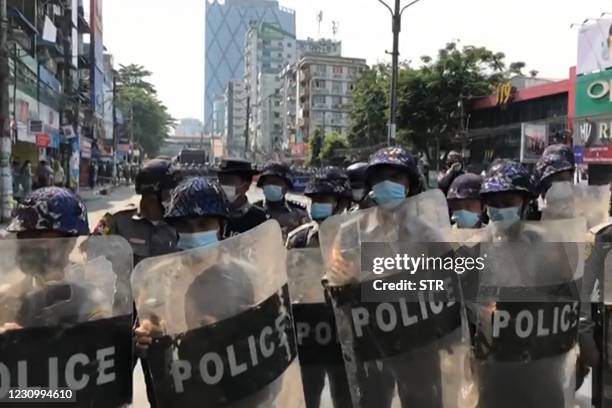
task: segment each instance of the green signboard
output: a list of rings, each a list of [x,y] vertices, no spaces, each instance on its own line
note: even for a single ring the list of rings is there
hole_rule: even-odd
[[[578,76],[577,80],[576,89],[576,117],[612,113],[612,69],[601,72],[587,75]]]

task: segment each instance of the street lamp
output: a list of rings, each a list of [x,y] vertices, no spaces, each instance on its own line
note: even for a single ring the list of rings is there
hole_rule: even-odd
[[[398,80],[399,36],[401,29],[401,17],[404,11],[421,0],[414,0],[402,7],[401,6],[401,0],[395,0],[394,10],[386,3],[382,0],[376,0],[386,7],[391,14],[392,18],[393,45],[392,58],[391,96],[387,143],[390,147],[395,138],[396,134],[397,112],[397,84]]]

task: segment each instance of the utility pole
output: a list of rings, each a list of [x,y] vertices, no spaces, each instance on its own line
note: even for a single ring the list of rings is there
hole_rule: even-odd
[[[421,0],[414,0],[402,8],[401,8],[401,0],[394,0],[394,10],[382,0],[377,0],[388,9],[391,14],[392,20],[393,44],[393,49],[391,53],[392,57],[390,94],[390,113],[389,118],[387,143],[390,147],[396,138],[397,110],[397,88],[399,72],[399,35],[401,31],[402,15],[405,10],[409,7],[420,1]]]
[[[10,161],[12,151],[12,144],[10,128],[9,97],[9,78],[10,74],[9,65],[8,38],[8,29],[7,0],[0,0],[0,187],[1,204],[0,219],[5,222],[11,218],[13,194],[12,187],[12,175]]]
[[[251,106],[250,105],[250,95],[247,95],[246,102],[246,115],[245,136],[245,159],[249,160],[248,159],[249,143],[249,134]]]

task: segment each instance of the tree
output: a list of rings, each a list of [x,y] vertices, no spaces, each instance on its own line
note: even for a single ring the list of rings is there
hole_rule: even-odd
[[[156,90],[153,84],[152,84],[144,79],[152,76],[152,72],[146,70],[142,65],[131,64],[126,66],[120,64],[120,68],[118,72],[117,83],[118,88],[130,87],[131,88],[140,88],[151,94],[156,94]]]
[[[309,166],[318,167],[321,165],[321,160],[320,156],[323,145],[324,140],[323,133],[321,129],[316,129],[312,138],[310,139],[309,146],[310,155],[308,161]]]
[[[174,120],[158,97],[154,85],[144,80],[152,74],[139,65],[132,64],[127,66],[121,66],[118,75],[117,83],[118,105],[122,112],[127,124],[130,133],[133,137],[133,141],[138,143],[149,156],[155,156],[169,133],[170,127],[174,125]]]
[[[373,146],[386,141],[388,114],[388,96],[389,82],[388,67],[384,65],[377,65],[363,72],[362,76],[354,85],[352,101],[349,107],[350,109],[351,126],[348,132],[348,142],[351,148],[360,148],[366,146]]]
[[[465,46],[460,49],[456,42],[451,42],[439,51],[436,59],[426,55],[421,58],[422,66],[418,68],[405,67],[400,73],[398,92],[399,107],[398,112],[398,136],[401,142],[427,153],[431,151],[436,139],[444,140],[457,135],[465,131],[465,106],[472,99],[492,94],[496,85],[505,80],[512,74],[520,74],[526,63],[514,62],[506,66],[504,53],[494,52],[483,47]]]
[[[321,151],[320,158],[320,162],[328,164],[334,164],[335,160],[341,158],[336,152],[337,149],[345,149],[349,148],[349,144],[346,137],[337,132],[333,132],[325,137]]]

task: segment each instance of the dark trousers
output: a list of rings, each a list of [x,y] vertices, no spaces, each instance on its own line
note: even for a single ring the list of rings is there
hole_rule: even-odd
[[[346,372],[342,364],[336,365],[301,365],[301,371],[306,403],[306,408],[319,408],[320,404],[321,396],[325,383],[326,374],[329,380],[330,392],[334,408],[352,408],[352,402]]]

